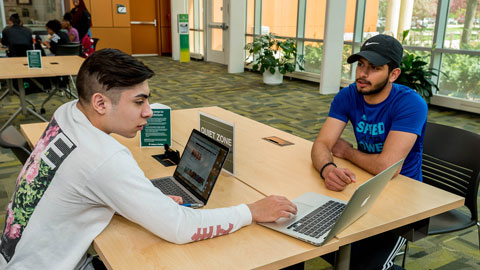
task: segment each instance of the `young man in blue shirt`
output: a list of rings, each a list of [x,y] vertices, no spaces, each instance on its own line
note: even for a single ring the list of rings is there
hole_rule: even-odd
[[[311,154],[314,167],[318,170],[328,189],[341,192],[348,184],[355,181],[355,175],[347,168],[339,168],[333,161],[332,154],[337,157],[348,160],[374,175],[379,173],[400,159],[406,158],[399,173],[422,182],[421,170],[423,141],[427,115],[427,106],[425,101],[413,90],[405,86],[393,83],[401,73],[400,66],[403,53],[403,47],[395,38],[385,35],[377,35],[367,40],[363,45],[360,52],[352,55],[347,59],[348,63],[357,62],[355,82],[342,90],[337,94],[332,102],[328,118],[322,127],[313,145]],[[350,266],[354,269],[390,269],[394,267],[393,260],[398,250],[402,247],[406,240],[389,232],[381,234],[352,244]],[[351,144],[340,137],[349,120],[352,123],[357,143],[357,150]]]

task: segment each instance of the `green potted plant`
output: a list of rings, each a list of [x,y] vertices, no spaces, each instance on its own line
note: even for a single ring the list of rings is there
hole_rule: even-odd
[[[411,53],[405,52],[400,66],[401,72],[395,83],[401,84],[409,87],[417,91],[429,104],[432,94],[433,96],[432,88],[439,90],[437,84],[432,81],[432,76],[438,76],[435,69],[428,68],[428,63],[422,60],[422,57]]]
[[[428,63],[422,60],[423,57],[405,51],[400,67],[401,71],[400,75],[395,82],[409,87],[417,91],[429,104],[432,94],[433,96],[432,87],[439,91],[438,85],[432,81],[432,76],[438,76],[439,70],[432,68],[428,68]],[[403,41],[408,36],[408,30],[407,30],[403,32]]]
[[[264,79],[264,83],[273,85],[282,83],[284,73],[295,71],[296,65],[298,65],[299,69],[303,70],[303,56],[297,56],[297,51],[295,39],[278,40],[273,34],[268,34],[266,35],[256,36],[253,41],[253,42],[246,44],[245,48],[249,54],[246,61],[249,64],[253,63],[252,69],[258,71],[263,74]]]

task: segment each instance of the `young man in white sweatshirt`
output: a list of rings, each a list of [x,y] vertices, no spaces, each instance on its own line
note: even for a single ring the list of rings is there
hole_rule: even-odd
[[[91,259],[86,256],[86,252],[93,240],[109,223],[115,212],[140,225],[167,241],[181,244],[197,240],[194,236],[199,229],[212,227],[222,232],[213,232],[210,237],[233,232],[253,222],[267,222],[296,213],[296,206],[284,197],[270,196],[249,205],[243,204],[227,208],[200,210],[180,206],[181,198],[164,195],[161,191],[155,188],[139,167],[129,150],[109,135],[115,133],[128,138],[134,137],[152,115],[148,99],[150,95],[148,80],[154,72],[134,58],[118,50],[105,49],[96,52],[86,59],[77,76],[77,86],[79,99],[62,105],[54,114],[45,132],[39,140],[17,179],[15,192],[7,210],[5,226],[0,245],[0,269],[93,269]]]

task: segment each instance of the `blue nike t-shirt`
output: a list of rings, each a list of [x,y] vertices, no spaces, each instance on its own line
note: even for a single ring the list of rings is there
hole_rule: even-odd
[[[402,167],[401,174],[417,180],[422,181],[422,174],[421,170],[423,142],[428,110],[427,105],[423,98],[413,90],[408,87],[398,84],[394,84],[388,97],[382,102],[378,104],[367,104],[364,99],[363,95],[358,94],[356,84],[352,84],[342,89],[335,97],[330,107],[329,117],[335,118],[346,123],[351,122],[353,126],[359,150],[365,153],[378,153],[382,152],[383,146],[390,130],[413,133],[418,135],[417,139],[411,150],[407,156]]]

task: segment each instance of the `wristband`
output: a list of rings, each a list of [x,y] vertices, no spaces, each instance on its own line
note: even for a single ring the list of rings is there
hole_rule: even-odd
[[[336,167],[337,169],[337,165],[333,162],[329,162],[324,165],[323,166],[320,171],[320,175],[323,180],[325,180],[325,178],[323,176],[323,172],[326,167],[330,165],[332,165]]]

